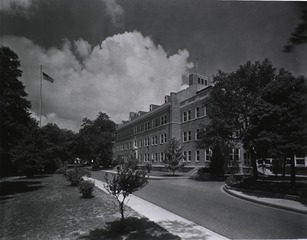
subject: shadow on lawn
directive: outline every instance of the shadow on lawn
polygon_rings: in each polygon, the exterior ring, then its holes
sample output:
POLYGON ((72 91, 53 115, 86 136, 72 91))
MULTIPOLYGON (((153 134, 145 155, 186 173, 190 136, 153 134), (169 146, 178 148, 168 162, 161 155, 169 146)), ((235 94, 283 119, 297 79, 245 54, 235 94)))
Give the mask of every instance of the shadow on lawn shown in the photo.
POLYGON ((90 231, 89 235, 82 236, 78 239, 83 239, 94 240, 103 239, 122 240, 124 235, 126 240, 140 240, 144 239, 148 240, 152 239, 153 240, 162 240, 166 239, 175 240, 179 240, 179 237, 171 234, 161 227, 155 223, 148 220, 149 219, 143 218, 139 219, 139 218, 130 217, 130 218, 125 219, 125 227, 123 230, 122 225, 120 219, 112 222, 108 222, 106 227, 102 229, 95 229, 90 231))
POLYGON ((27 180, 29 181, 23 180, 19 180, 15 181, 8 181, 0 182, 0 203, 13 197, 11 195, 33 191, 39 190, 39 189, 43 187, 44 186, 40 184, 43 182, 39 181, 33 181, 27 180))

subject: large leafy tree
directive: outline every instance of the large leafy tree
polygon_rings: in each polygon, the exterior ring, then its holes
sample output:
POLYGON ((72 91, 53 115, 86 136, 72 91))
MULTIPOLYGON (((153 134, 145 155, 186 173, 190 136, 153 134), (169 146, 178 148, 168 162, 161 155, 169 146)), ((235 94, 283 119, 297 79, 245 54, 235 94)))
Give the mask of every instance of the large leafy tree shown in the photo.
POLYGON ((112 149, 115 138, 116 124, 111 120, 107 114, 100 112, 95 120, 91 120, 84 117, 82 125, 77 138, 77 145, 76 151, 77 155, 84 159, 90 160, 94 160, 94 163, 98 165, 109 166, 112 161, 112 149))
POLYGON ((73 151, 73 146, 75 138, 75 134, 71 131, 65 129, 61 129, 55 124, 50 123, 40 129, 41 134, 47 144, 44 150, 47 154, 46 155, 46 163, 47 161, 46 169, 50 171, 54 170, 63 164, 63 163, 72 159, 74 154, 73 151))
POLYGON ((29 110, 32 104, 26 99, 27 95, 25 91, 25 87, 19 79, 23 72, 19 69, 20 63, 17 55, 9 48, 4 46, 0 46, 0 162, 0 174, 3 175, 11 173, 12 168, 10 150, 22 137, 26 126, 30 123, 30 118, 29 110))
MULTIPOLYGON (((202 132, 200 141, 198 143, 199 147, 206 148, 210 147, 214 148, 217 145, 222 146, 235 144, 242 141, 249 125, 251 115, 255 109, 257 100, 261 95, 263 89, 266 85, 274 80, 276 71, 275 69, 269 60, 265 59, 263 62, 257 61, 254 63, 248 62, 245 64, 240 66, 236 71, 229 73, 225 73, 220 70, 214 78, 214 86, 211 92, 211 99, 208 105, 209 108, 208 115, 210 119, 210 123, 206 127, 206 131, 202 132)), ((251 143, 247 142, 246 141, 245 146, 251 153, 251 157, 254 177, 257 177, 257 172, 256 159, 254 147, 251 143)))
POLYGON ((295 188, 295 175, 294 154, 303 155, 307 153, 307 83, 305 77, 300 77, 296 78, 283 69, 281 69, 274 80, 265 87, 261 97, 257 101, 255 111, 251 114, 250 123, 247 133, 244 138, 244 142, 251 142, 259 156, 283 157, 284 159, 289 158, 291 159, 291 185, 294 190, 295 188))

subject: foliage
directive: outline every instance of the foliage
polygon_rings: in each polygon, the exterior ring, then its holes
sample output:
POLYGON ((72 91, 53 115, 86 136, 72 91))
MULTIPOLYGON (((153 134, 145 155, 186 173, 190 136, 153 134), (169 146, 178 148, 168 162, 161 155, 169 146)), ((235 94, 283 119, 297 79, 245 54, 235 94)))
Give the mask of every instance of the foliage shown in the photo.
POLYGON ((85 180, 80 182, 79 187, 80 192, 84 198, 89 198, 93 197, 93 193, 94 187, 95 186, 93 182, 88 180, 85 180))
POLYGON ((57 174, 64 174, 65 176, 67 169, 65 167, 61 167, 59 168, 54 172, 57 174))
POLYGON ((47 152, 43 150, 46 148, 47 143, 40 132, 40 130, 37 126, 33 126, 35 127, 30 128, 25 131, 25 135, 11 150, 11 158, 14 165, 17 170, 22 174, 26 175, 27 177, 31 177, 36 174, 44 172, 47 164, 46 161, 46 156, 47 152))
POLYGON ((166 166, 168 170, 172 171, 174 176, 175 171, 176 171, 184 166, 183 165, 181 162, 183 156, 182 155, 182 148, 179 141, 177 139, 173 138, 172 137, 166 146, 164 150, 165 156, 165 158, 163 162, 166 166))
POLYGON ((303 9, 301 17, 302 22, 297 25, 295 30, 291 35, 291 36, 288 41, 288 44, 284 46, 284 47, 283 51, 287 53, 290 52, 292 52, 295 48, 296 46, 307 43, 307 11, 303 9))
POLYGON ((106 175, 107 189, 116 199, 118 203, 120 214, 121 212, 121 218, 122 222, 123 222, 125 218, 124 216, 125 206, 124 206, 126 198, 131 194, 136 191, 137 191, 143 187, 148 183, 148 177, 147 177, 145 172, 144 171, 134 170, 130 168, 129 169, 129 165, 124 163, 119 169, 118 167, 118 173, 114 175, 110 180, 109 175, 106 175))
POLYGON ((272 162, 271 166, 269 168, 272 173, 276 175, 281 173, 283 168, 282 165, 283 165, 283 161, 282 161, 279 159, 274 159, 272 162))
POLYGON ((65 176, 68 182, 69 181, 71 184, 71 186, 78 186, 83 179, 83 176, 85 176, 89 177, 90 175, 90 174, 86 169, 77 167, 72 169, 67 170, 65 176))
POLYGON ((265 87, 261 96, 256 102, 257 107, 251 116, 248 132, 245 137, 245 139, 253 144, 260 157, 266 156, 286 158, 287 157, 291 158, 291 177, 292 187, 295 187, 295 177, 294 154, 307 154, 307 86, 306 79, 303 77, 294 78, 288 71, 281 69, 273 82, 269 84, 265 87))
POLYGON ((111 120, 107 114, 100 112, 95 120, 92 120, 85 118, 83 120, 82 126, 78 134, 75 145, 75 152, 80 158, 90 160, 94 160, 94 164, 99 166, 100 165, 107 167, 111 165, 112 161, 112 149, 115 138, 116 124, 111 120))
POLYGON ((152 164, 150 163, 146 163, 145 167, 148 173, 150 173, 150 172, 152 168, 152 164))
POLYGON ((226 185, 231 186, 237 183, 237 181, 234 175, 229 175, 226 180, 226 182, 225 180, 226 185))
POLYGON ((225 157, 221 148, 220 144, 216 144, 212 150, 212 154, 210 164, 210 170, 211 174, 219 177, 220 176, 224 176, 225 166, 225 157))
POLYGON ((12 167, 10 151, 13 146, 24 136, 24 131, 31 120, 29 110, 32 104, 26 99, 27 95, 25 91, 25 87, 22 82, 18 78, 22 77, 22 72, 19 68, 20 64, 18 57, 10 48, 4 46, 0 46, 0 107, 1 115, 0 128, 1 137, 0 146, 0 176, 12 173, 12 167))
POLYGON ((55 124, 50 123, 42 127, 40 131, 43 137, 47 143, 46 148, 43 150, 47 152, 46 157, 46 162, 48 162, 48 166, 45 167, 51 172, 59 167, 65 163, 63 162, 73 159, 74 153, 73 151, 76 134, 69 130, 65 129, 61 129, 55 124))
POLYGON ((244 138, 246 134, 250 121, 251 114, 255 111, 256 103, 266 85, 274 80, 275 76, 275 70, 270 61, 267 59, 261 62, 257 61, 254 63, 248 62, 235 71, 230 73, 225 73, 220 70, 214 78, 214 86, 211 93, 211 99, 208 108, 208 115, 211 120, 205 131, 201 134, 201 138, 198 144, 198 148, 211 148, 217 144, 222 143, 230 147, 238 142, 243 142, 245 149, 249 150, 251 154, 251 158, 253 169, 253 175, 257 178, 257 173, 256 158, 253 144, 244 138))

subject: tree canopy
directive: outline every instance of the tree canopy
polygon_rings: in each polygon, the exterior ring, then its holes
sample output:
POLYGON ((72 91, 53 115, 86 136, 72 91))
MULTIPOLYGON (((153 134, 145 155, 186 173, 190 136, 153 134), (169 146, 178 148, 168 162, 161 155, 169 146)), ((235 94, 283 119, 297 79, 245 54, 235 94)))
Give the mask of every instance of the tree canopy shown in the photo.
POLYGON ((32 104, 26 99, 27 95, 24 84, 19 79, 23 72, 19 69, 20 63, 17 54, 13 52, 10 48, 4 46, 0 46, 0 109, 1 113, 0 118, 1 119, 0 126, 0 162, 1 160, 0 169, 0 175, 8 174, 12 171, 11 158, 9 154, 10 150, 23 136, 25 128, 30 123, 30 115, 29 110, 32 104))
POLYGON ((107 166, 111 164, 112 160, 112 149, 115 138, 116 124, 111 120, 107 114, 100 112, 95 120, 91 120, 84 117, 82 125, 77 138, 76 152, 81 158, 89 160, 94 160, 96 165, 100 165, 107 166))

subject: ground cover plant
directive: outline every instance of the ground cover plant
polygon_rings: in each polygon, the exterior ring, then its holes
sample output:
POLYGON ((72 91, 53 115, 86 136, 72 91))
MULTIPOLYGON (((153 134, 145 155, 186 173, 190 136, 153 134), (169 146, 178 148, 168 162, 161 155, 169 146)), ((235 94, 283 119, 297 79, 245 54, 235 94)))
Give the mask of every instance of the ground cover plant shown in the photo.
POLYGON ((235 179, 234 176, 229 176, 232 177, 232 182, 229 178, 227 179, 231 186, 234 187, 239 188, 243 190, 245 189, 250 190, 255 190, 272 193, 283 194, 293 195, 301 197, 300 200, 304 202, 307 202, 307 180, 298 178, 298 181, 296 185, 296 189, 294 191, 291 187, 291 185, 289 182, 289 177, 284 178, 276 177, 272 176, 267 178, 263 177, 257 180, 250 178, 239 179, 235 179))
POLYGON ((56 240, 63 239, 67 240, 74 239, 122 239, 126 236, 126 239, 178 239, 154 223, 140 217, 137 213, 127 207, 127 216, 132 219, 128 221, 127 231, 124 236, 117 232, 116 227, 120 215, 115 207, 113 198, 107 194, 95 188, 94 198, 87 199, 81 198, 78 188, 69 186, 62 175, 55 174, 47 176, 40 176, 30 179, 23 178, 0 181, 0 238, 8 240, 23 239, 39 240, 44 239, 51 239, 56 240))

